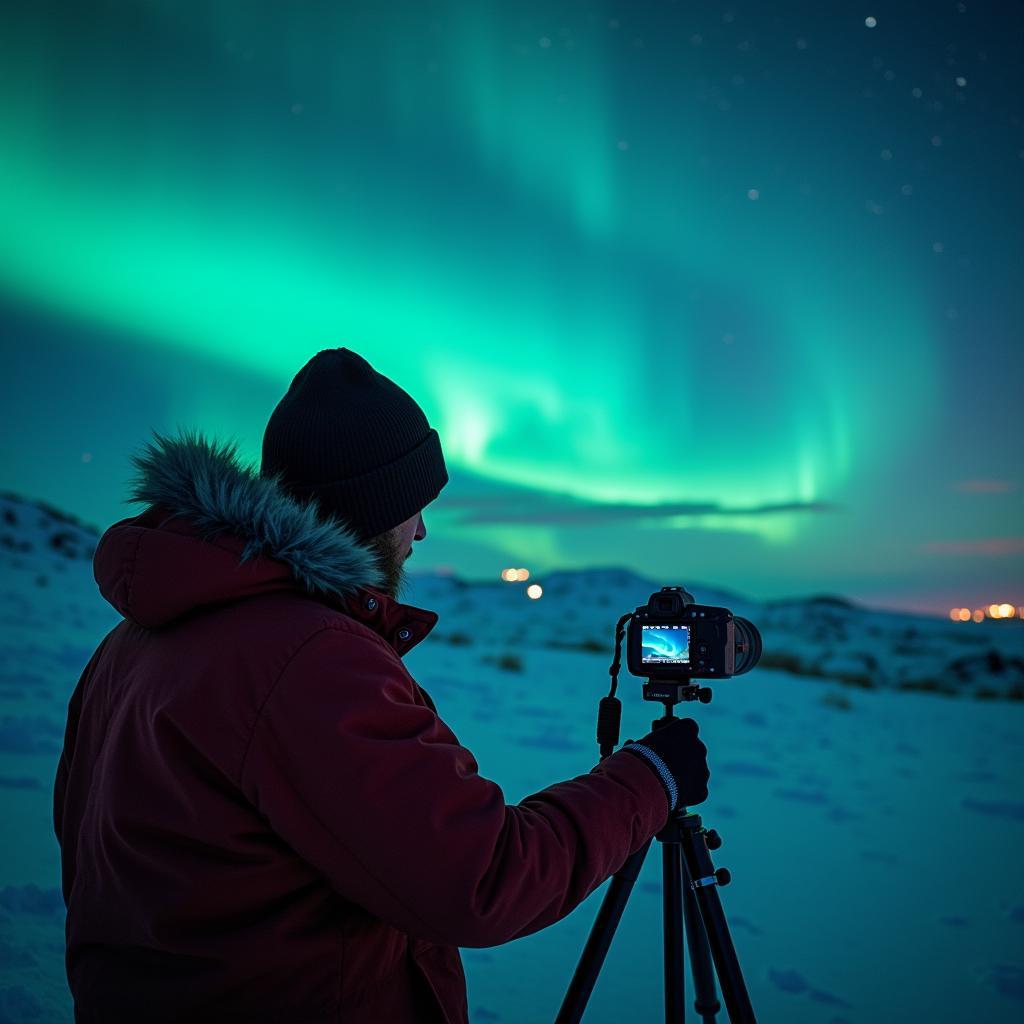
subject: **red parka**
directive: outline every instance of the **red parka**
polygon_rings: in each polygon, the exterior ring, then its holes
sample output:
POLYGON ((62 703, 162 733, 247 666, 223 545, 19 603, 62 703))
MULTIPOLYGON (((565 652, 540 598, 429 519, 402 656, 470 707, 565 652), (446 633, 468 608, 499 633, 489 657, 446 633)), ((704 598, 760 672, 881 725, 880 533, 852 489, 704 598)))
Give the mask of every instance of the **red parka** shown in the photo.
POLYGON ((380 582, 371 550, 235 461, 231 448, 165 439, 146 456, 136 499, 150 502, 147 512, 109 527, 96 549, 93 571, 102 594, 124 617, 92 655, 69 702, 65 739, 55 781, 54 812, 67 914, 66 967, 78 1022, 236 1021, 468 1024, 467 994, 458 946, 488 947, 530 934, 563 918, 665 824, 670 807, 662 784, 641 759, 619 750, 588 772, 508 805, 498 784, 486 778, 400 660, 436 625, 436 613, 397 602, 370 583, 380 582))

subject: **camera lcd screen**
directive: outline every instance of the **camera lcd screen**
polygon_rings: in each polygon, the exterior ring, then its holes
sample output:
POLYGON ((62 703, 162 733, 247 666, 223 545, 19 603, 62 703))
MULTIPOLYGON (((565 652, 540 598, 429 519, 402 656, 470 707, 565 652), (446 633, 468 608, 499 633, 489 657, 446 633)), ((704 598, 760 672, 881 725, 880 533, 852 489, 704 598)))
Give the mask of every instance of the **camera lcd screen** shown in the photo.
POLYGON ((681 625, 642 625, 641 642, 641 664, 689 664, 689 627, 681 625))

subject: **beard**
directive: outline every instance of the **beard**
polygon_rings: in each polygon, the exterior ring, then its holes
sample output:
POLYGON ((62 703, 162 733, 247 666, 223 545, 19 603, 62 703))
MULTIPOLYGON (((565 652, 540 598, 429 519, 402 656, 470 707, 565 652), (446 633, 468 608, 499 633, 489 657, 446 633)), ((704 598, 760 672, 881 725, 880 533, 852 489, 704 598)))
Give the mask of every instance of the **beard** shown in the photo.
POLYGON ((399 539, 397 529, 385 532, 369 540, 366 545, 376 554, 379 568, 384 578, 384 582, 380 589, 395 600, 400 600, 406 584, 404 565, 407 552, 399 549, 399 539))

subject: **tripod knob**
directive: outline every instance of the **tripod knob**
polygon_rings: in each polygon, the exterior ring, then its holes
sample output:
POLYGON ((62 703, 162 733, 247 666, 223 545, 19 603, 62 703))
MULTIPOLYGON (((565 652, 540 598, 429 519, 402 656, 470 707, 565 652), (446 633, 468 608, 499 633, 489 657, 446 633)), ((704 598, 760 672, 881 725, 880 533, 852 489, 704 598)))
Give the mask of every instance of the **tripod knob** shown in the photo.
POLYGON ((722 867, 717 869, 714 873, 720 887, 728 885, 731 880, 731 875, 727 868, 722 867))
POLYGON ((705 836, 705 841, 709 850, 714 850, 719 848, 722 844, 722 840, 716 830, 711 829, 706 831, 705 836))

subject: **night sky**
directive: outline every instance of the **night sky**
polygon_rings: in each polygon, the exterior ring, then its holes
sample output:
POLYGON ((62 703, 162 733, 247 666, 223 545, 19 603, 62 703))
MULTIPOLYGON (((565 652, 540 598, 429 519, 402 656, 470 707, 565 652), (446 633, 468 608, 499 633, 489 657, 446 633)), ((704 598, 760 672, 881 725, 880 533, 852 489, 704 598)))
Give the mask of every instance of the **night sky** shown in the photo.
POLYGON ((696 4, 679 2, 144 3, 20 2, 0 5, 0 414, 4 432, 0 488, 49 502, 101 528, 143 509, 126 503, 131 458, 156 431, 195 426, 213 439, 237 438, 243 460, 258 463, 263 426, 294 374, 318 349, 347 345, 415 396, 440 435, 452 482, 424 513, 428 534, 407 564, 409 572, 444 567, 465 577, 498 579, 505 566, 527 566, 536 580, 549 570, 624 565, 667 585, 720 585, 757 599, 831 592, 875 605, 946 613, 952 605, 1024 604, 1024 512, 1021 443, 1024 134, 1021 114, 1024 7, 1018 2, 696 4))

